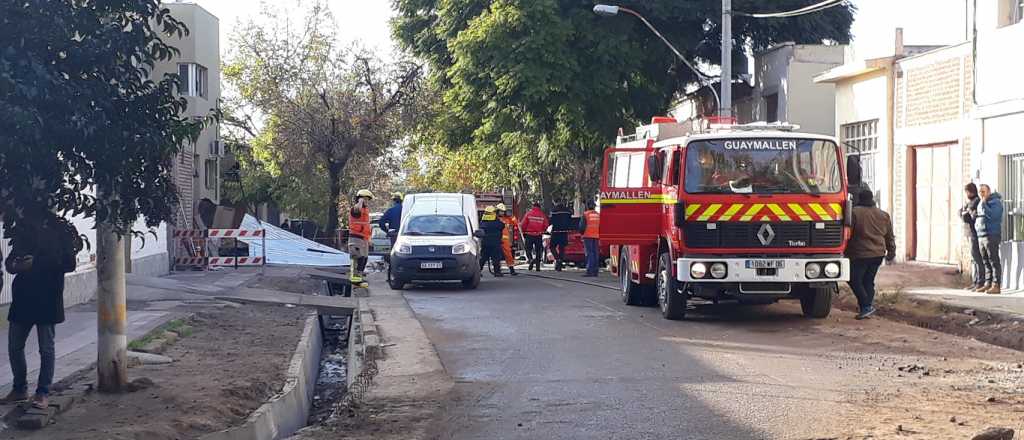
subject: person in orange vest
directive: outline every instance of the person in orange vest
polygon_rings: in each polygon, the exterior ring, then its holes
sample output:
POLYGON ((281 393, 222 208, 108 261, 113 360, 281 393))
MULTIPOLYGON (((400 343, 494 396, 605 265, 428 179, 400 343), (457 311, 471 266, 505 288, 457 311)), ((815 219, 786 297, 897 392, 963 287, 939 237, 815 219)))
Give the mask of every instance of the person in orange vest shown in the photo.
POLYGON ((586 258, 586 273, 582 276, 589 277, 594 277, 598 276, 599 264, 599 235, 600 215, 595 209, 593 202, 587 202, 587 209, 581 217, 580 228, 584 245, 586 258))
POLYGON ((509 269, 510 275, 516 276, 515 266, 516 262, 512 250, 512 244, 517 234, 519 226, 519 222, 514 216, 510 214, 505 204, 499 203, 496 207, 498 213, 498 217, 505 226, 502 235, 502 249, 506 263, 509 269))
POLYGON ((368 189, 358 191, 355 203, 350 211, 348 248, 351 258, 350 281, 353 287, 369 287, 364 279, 366 266, 369 254, 369 246, 372 234, 372 227, 370 217, 369 201, 373 199, 373 195, 368 189))

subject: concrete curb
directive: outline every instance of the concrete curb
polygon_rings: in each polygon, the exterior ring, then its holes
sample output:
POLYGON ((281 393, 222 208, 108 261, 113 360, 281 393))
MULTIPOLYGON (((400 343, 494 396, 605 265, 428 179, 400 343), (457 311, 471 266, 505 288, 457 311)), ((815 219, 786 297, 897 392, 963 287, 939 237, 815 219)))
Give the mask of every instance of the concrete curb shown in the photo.
POLYGON ((319 371, 320 358, 323 345, 322 333, 319 328, 319 321, 314 314, 307 319, 302 335, 288 367, 285 385, 280 393, 273 397, 250 415, 242 425, 202 436, 201 440, 272 440, 287 437, 307 425, 319 371))
POLYGON ((349 336, 347 366, 347 386, 351 387, 357 377, 361 373, 365 361, 368 357, 372 359, 379 359, 381 356, 380 335, 371 310, 365 300, 360 300, 356 311, 353 315, 352 326, 349 336))

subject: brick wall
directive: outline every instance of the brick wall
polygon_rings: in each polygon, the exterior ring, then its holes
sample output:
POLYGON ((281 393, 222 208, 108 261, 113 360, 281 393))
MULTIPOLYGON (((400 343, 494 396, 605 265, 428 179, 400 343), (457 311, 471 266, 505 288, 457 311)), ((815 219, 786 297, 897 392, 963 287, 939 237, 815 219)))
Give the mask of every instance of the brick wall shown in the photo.
POLYGON ((961 75, 961 59, 957 57, 938 61, 922 67, 904 70, 903 76, 906 82, 905 95, 901 100, 901 109, 905 104, 906 110, 905 118, 900 118, 897 127, 910 127, 927 125, 960 119, 963 112, 961 97, 963 90, 963 79, 961 75))

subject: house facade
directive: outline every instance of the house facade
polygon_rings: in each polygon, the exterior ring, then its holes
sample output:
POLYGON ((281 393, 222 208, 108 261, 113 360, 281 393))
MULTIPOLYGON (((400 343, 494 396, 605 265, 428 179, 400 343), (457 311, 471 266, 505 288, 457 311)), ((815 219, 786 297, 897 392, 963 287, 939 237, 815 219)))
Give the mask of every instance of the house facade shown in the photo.
POLYGON ((973 103, 971 135, 976 146, 971 153, 970 176, 975 182, 988 184, 1003 195, 1006 214, 1004 221, 1002 252, 1004 272, 1004 289, 1019 290, 1024 288, 1024 142, 1020 133, 1024 123, 1024 58, 1020 55, 1024 41, 1024 0, 979 0, 969 25, 975 35, 970 48, 976 55, 972 99, 973 103))
MULTIPOLYGON (((802 131, 830 135, 834 134, 834 124, 835 98, 833 85, 813 82, 813 76, 843 63, 844 46, 806 45, 791 43, 782 43, 754 55, 755 68, 752 87, 745 82, 734 82, 732 111, 737 123, 766 122, 781 121, 800 125, 802 131)), ((681 120, 694 119, 717 114, 718 110, 713 96, 705 87, 681 99, 672 112, 673 116, 681 120)))

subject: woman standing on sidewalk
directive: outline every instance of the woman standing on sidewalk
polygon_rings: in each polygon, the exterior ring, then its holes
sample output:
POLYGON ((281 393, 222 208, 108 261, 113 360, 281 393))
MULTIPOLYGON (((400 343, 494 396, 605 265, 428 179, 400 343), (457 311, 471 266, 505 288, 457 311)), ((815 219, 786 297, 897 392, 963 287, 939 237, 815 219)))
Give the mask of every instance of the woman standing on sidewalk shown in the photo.
POLYGON ((965 231, 970 241, 973 273, 972 276, 972 285, 968 290, 975 290, 980 288, 985 285, 985 268, 975 225, 975 221, 977 216, 978 207, 981 201, 978 192, 978 188, 973 182, 967 184, 964 189, 965 191, 966 201, 964 205, 960 210, 960 216, 965 225, 965 231))
POLYGON ((888 214, 876 207, 871 190, 863 190, 857 196, 856 205, 852 211, 853 233, 845 254, 851 261, 851 278, 849 283, 858 301, 859 309, 857 319, 866 319, 876 312, 873 303, 875 295, 875 278, 883 260, 892 261, 895 257, 895 243, 892 222, 888 214))

